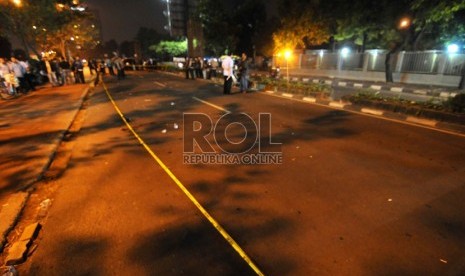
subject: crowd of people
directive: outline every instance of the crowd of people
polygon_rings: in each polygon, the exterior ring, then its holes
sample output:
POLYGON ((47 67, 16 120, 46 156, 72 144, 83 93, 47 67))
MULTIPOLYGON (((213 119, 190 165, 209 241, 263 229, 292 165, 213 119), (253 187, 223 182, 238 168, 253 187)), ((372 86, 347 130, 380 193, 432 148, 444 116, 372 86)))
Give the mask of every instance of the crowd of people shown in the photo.
MULTIPOLYGON (((24 93, 28 93, 35 90, 37 85, 41 85, 48 82, 51 86, 60 86, 78 83, 85 83, 84 67, 88 66, 91 75, 96 75, 95 80, 97 84, 101 76, 108 74, 116 77, 120 80, 125 78, 125 60, 114 51, 112 57, 106 54, 100 59, 95 59, 87 60, 80 57, 76 56, 68 60, 61 57, 55 57, 45 56, 39 59, 37 56, 32 55, 29 59, 25 59, 20 56, 9 58, 11 59, 0 58, 0 83, 3 87, 7 87, 10 94, 24 93)), ((199 78, 208 79, 220 77, 222 75, 224 78, 224 93, 230 95, 233 83, 237 83, 242 93, 247 92, 249 84, 249 62, 246 54, 244 52, 240 58, 226 55, 221 58, 215 58, 205 59, 200 57, 192 58, 186 58, 184 64, 185 75, 186 79, 194 79, 199 78)), ((149 64, 144 62, 143 69, 149 64)))
POLYGON ((69 60, 59 57, 52 57, 45 56, 39 59, 37 56, 33 55, 28 59, 18 56, 14 56, 9 59, 5 58, 0 58, 0 84, 7 89, 9 94, 14 95, 21 93, 25 94, 35 90, 37 85, 48 83, 53 86, 60 86, 78 83, 85 83, 84 68, 87 62, 91 75, 97 74, 97 76, 108 74, 115 76, 119 79, 125 79, 124 66, 125 68, 124 60, 115 52, 111 59, 107 54, 101 59, 84 60, 77 56, 69 60))
POLYGON ((194 79, 199 78, 208 79, 215 78, 222 73, 224 78, 224 94, 230 94, 233 83, 239 83, 240 93, 246 93, 249 87, 249 71, 250 67, 248 58, 246 54, 243 52, 239 60, 230 55, 226 55, 219 59, 216 58, 206 59, 200 57, 192 58, 188 57, 184 63, 185 77, 187 79, 194 79))

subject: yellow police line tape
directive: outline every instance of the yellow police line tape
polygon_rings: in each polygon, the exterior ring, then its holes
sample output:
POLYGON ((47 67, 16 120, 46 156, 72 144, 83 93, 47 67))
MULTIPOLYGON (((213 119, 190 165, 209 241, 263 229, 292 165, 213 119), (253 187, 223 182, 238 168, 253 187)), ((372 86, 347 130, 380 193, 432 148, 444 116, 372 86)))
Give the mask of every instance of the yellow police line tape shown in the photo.
POLYGON ((237 243, 226 231, 206 210, 185 187, 181 182, 161 160, 150 148, 136 132, 129 123, 117 105, 107 88, 107 87, 102 80, 103 87, 108 97, 119 115, 128 128, 137 139, 139 142, 148 152, 153 158, 183 192, 200 211, 214 227, 225 239, 234 249, 251 268, 253 269, 256 274, 261 276, 264 275, 245 252, 237 243))

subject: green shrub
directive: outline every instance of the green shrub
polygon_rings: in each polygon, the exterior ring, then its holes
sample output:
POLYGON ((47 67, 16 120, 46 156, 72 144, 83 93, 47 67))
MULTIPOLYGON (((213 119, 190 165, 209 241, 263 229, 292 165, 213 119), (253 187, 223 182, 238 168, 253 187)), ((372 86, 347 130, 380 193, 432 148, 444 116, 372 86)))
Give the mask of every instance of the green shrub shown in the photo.
POLYGON ((465 94, 458 94, 454 97, 449 99, 446 104, 451 111, 454 112, 461 113, 465 113, 465 94))

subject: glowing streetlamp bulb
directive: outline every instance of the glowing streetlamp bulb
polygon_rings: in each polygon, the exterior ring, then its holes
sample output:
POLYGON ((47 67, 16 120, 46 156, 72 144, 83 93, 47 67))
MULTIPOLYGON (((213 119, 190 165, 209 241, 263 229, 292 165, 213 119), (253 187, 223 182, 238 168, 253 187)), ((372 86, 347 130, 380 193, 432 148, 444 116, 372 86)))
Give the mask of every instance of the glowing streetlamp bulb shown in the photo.
POLYGON ((345 47, 341 49, 341 53, 343 57, 345 57, 350 53, 350 49, 346 47, 345 47))
POLYGON ((292 53, 291 50, 285 50, 284 55, 285 59, 287 60, 291 57, 292 53))
POLYGON ((12 0, 13 4, 18 7, 21 7, 22 5, 22 1, 20 0, 12 0))
POLYGON ((458 52, 459 50, 459 46, 456 44, 451 44, 447 46, 447 52, 450 54, 454 54, 458 52))
POLYGON ((400 22, 399 27, 402 29, 406 28, 410 26, 410 19, 406 18, 403 18, 400 22))

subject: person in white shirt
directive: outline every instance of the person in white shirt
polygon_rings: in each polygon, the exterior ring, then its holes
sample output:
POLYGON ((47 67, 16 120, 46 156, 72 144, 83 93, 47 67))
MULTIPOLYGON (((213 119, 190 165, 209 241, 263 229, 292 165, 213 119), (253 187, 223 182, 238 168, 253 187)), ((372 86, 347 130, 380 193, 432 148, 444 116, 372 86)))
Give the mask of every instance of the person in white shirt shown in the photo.
POLYGON ((232 85, 233 81, 233 73, 234 63, 230 55, 229 54, 223 59, 222 64, 224 80, 223 93, 224 94, 231 94, 232 85))
POLYGON ((16 84, 16 88, 20 90, 23 94, 29 92, 30 88, 26 80, 26 69, 23 64, 19 60, 14 57, 11 57, 10 69, 18 80, 20 82, 16 84))
POLYGON ((10 70, 4 58, 0 58, 0 78, 6 78, 9 73, 10 75, 10 70))

